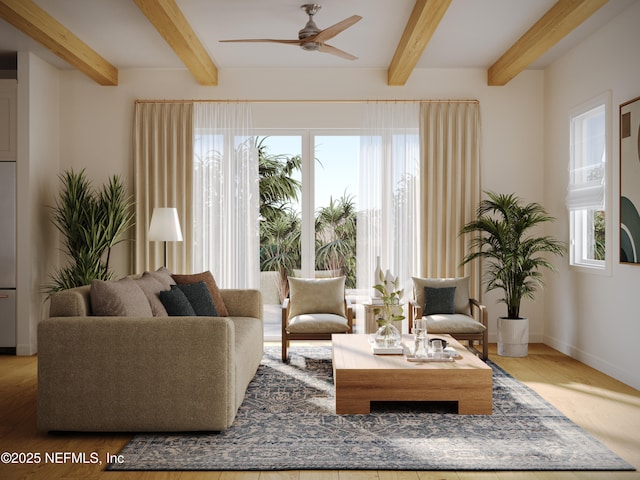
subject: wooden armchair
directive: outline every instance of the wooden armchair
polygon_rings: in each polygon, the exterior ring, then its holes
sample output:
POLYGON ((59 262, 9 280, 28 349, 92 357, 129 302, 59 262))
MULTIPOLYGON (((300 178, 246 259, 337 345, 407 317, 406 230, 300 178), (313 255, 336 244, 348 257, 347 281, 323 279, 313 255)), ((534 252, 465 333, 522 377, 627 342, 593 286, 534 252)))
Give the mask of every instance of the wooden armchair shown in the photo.
POLYGON ((409 328, 412 328, 414 319, 424 317, 427 321, 427 334, 448 334, 457 339, 467 341, 469 349, 484 360, 488 359, 488 316, 486 307, 474 299, 469 297, 468 277, 437 279, 427 279, 414 277, 414 299, 409 301, 409 309, 408 314, 409 328), (475 342, 479 343, 480 350, 475 346, 475 342))
POLYGON ((333 333, 353 333, 353 310, 350 303, 345 296, 345 276, 326 279, 309 279, 289 278, 289 298, 285 299, 282 305, 282 361, 287 362, 287 351, 291 340, 330 340, 333 333))

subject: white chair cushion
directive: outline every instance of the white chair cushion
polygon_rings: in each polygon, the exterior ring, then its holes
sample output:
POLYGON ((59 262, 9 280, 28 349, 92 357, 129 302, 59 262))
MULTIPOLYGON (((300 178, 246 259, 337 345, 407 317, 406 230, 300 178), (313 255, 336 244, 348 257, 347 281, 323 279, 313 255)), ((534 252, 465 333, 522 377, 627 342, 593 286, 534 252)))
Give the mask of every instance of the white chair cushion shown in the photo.
POLYGON ((298 315, 290 319, 289 323, 286 329, 290 333, 344 333, 348 331, 349 327, 346 318, 340 315, 323 313, 307 314, 298 315))
POLYGON ((289 277, 290 299, 289 319, 302 314, 328 313, 345 316, 345 276, 325 279, 302 279, 289 277))
POLYGON ((424 308, 425 304, 424 287, 440 288, 445 287, 456 287, 454 298, 454 303, 455 313, 467 315, 471 315, 469 300, 469 277, 447 278, 428 278, 412 277, 414 285, 414 297, 418 305, 424 308))
POLYGON ((467 333, 482 333, 486 328, 483 324, 477 321, 473 318, 466 315, 458 314, 435 314, 433 315, 425 316, 427 323, 427 334, 444 334, 467 333))

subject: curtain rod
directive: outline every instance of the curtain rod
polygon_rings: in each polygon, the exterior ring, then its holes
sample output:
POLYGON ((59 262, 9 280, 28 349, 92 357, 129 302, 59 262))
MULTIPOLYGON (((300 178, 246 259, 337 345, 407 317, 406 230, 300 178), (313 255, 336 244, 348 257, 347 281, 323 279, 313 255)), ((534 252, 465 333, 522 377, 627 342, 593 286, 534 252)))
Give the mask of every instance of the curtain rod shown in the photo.
POLYGON ((219 103, 318 103, 351 104, 374 103, 479 103, 479 100, 472 100, 468 99, 462 100, 454 100, 450 99, 444 100, 407 100, 405 99, 399 100, 314 100, 251 100, 247 99, 243 100, 219 99, 220 100, 210 99, 178 100, 166 100, 135 100, 135 103, 208 103, 214 102, 219 103))

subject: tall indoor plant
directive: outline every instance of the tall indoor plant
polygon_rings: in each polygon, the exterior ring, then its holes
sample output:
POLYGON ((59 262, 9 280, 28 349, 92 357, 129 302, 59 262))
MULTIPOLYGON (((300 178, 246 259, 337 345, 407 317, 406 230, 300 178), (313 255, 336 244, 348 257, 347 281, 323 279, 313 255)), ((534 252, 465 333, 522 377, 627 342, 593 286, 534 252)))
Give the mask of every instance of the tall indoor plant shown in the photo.
POLYGON ((507 316, 498 318, 498 354, 508 356, 526 356, 528 349, 528 319, 520 317, 520 305, 523 298, 533 299, 536 291, 542 284, 541 268, 554 269, 553 265, 545 258, 545 254, 563 255, 567 249, 563 243, 548 236, 535 236, 530 233, 533 228, 547 222, 554 220, 539 203, 524 204, 522 200, 514 194, 500 194, 493 192, 485 192, 488 198, 481 201, 477 211, 477 218, 463 227, 460 234, 472 233, 477 235, 472 238, 470 244, 473 251, 466 256, 463 263, 467 263, 478 258, 485 260, 484 269, 487 292, 498 288, 503 291, 503 297, 499 300, 507 305, 507 316))
POLYGON ((56 270, 51 276, 51 283, 45 287, 49 295, 61 290, 89 284, 95 279, 108 280, 113 276, 109 268, 111 249, 123 240, 122 236, 133 223, 132 205, 121 178, 115 174, 98 192, 93 190, 84 170, 77 172, 70 170, 60 175, 61 184, 60 196, 52 210, 52 221, 63 237, 63 248, 68 257, 68 264, 64 267, 56 270))

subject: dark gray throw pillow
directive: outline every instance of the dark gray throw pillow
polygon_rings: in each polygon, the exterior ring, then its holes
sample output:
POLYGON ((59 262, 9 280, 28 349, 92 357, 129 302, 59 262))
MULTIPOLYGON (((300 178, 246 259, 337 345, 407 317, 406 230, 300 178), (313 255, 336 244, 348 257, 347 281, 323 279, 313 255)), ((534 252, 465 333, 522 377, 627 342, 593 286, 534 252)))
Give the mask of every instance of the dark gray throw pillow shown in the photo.
POLYGON ((423 315, 426 316, 434 314, 451 314, 455 313, 454 299, 456 287, 443 287, 439 288, 429 287, 424 287, 424 294, 425 302, 423 315))
POLYGON ((159 297, 169 316, 197 316, 192 306, 184 292, 175 285, 171 285, 171 290, 161 291, 159 293, 159 297))
POLYGON ((180 284, 176 285, 185 295, 195 312, 195 316, 218 316, 218 313, 208 288, 205 282, 203 281, 190 284, 180 284))

